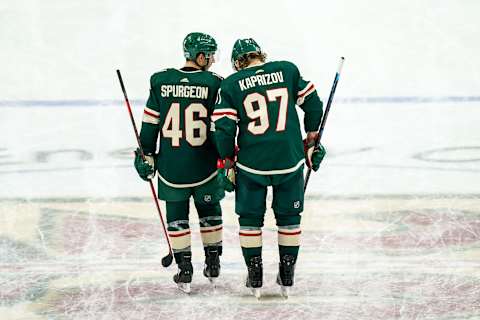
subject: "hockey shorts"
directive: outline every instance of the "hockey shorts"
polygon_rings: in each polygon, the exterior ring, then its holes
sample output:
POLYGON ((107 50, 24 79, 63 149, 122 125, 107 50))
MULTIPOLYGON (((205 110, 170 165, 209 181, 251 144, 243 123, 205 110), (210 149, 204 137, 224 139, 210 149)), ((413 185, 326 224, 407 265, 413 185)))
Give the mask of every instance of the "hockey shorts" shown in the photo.
POLYGON ((266 203, 267 187, 272 185, 273 193, 272 208, 275 214, 277 225, 291 225, 300 223, 300 214, 303 210, 304 198, 304 186, 303 167, 292 173, 276 175, 261 175, 249 173, 239 169, 236 177, 235 206, 235 211, 240 217, 241 225, 263 226, 263 221, 266 210, 266 203))

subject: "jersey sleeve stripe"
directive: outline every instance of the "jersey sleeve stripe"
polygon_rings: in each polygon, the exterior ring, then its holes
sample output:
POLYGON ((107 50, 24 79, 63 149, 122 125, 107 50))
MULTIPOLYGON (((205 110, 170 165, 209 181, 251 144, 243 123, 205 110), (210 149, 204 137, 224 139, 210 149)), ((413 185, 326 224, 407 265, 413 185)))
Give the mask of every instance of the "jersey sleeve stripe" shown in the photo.
POLYGON ((304 103, 305 98, 316 90, 313 84, 309 83, 309 85, 303 90, 299 92, 297 100, 297 105, 300 106, 304 103))
POLYGON ((234 114, 229 112, 221 112, 223 113, 214 112, 211 117, 211 121, 214 122, 222 118, 226 117, 234 121, 238 121, 238 117, 234 114))
POLYGON ((238 114, 235 112, 214 112, 213 115, 232 115, 236 116, 238 114))
POLYGON ((232 108, 222 108, 220 109, 215 109, 213 113, 213 114, 222 113, 230 113, 236 115, 237 115, 237 110, 236 110, 232 108))
POLYGON ((159 117, 160 113, 150 108, 146 107, 144 109, 143 119, 142 121, 146 123, 154 124, 158 124, 159 122, 159 117))
POLYGON ((313 83, 309 82, 307 86, 302 90, 298 92, 298 98, 304 97, 305 96, 309 94, 315 90, 313 83))
POLYGON ((157 118, 159 117, 160 113, 154 110, 147 107, 145 107, 144 112, 144 113, 157 118))
POLYGON ((159 124, 159 118, 157 117, 152 116, 145 112, 144 113, 142 121, 145 123, 148 123, 156 125, 157 124, 159 124))

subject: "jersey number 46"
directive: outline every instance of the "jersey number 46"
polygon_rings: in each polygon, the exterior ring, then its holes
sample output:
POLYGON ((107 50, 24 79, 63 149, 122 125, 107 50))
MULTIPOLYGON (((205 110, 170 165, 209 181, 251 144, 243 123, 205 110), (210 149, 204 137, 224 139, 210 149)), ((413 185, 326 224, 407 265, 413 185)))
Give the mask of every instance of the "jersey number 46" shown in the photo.
POLYGON ((200 103, 192 103, 185 108, 184 113, 184 133, 180 127, 180 103, 172 103, 165 118, 164 124, 162 128, 162 133, 163 137, 171 139, 171 143, 173 147, 180 147, 180 140, 183 136, 191 146, 200 146, 204 144, 207 139, 207 125, 200 119, 208 117, 208 110, 200 103), (199 119, 195 120, 194 114, 198 114, 199 119))

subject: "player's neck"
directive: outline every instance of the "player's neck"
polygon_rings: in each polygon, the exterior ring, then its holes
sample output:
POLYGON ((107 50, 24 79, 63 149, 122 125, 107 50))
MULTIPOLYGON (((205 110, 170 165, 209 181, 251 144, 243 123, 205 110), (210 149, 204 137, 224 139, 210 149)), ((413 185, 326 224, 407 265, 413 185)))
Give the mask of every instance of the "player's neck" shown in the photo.
POLYGON ((252 60, 251 60, 249 64, 246 68, 254 67, 257 66, 262 65, 265 63, 263 62, 259 59, 254 59, 252 60))
POLYGON ((186 61, 184 67, 185 68, 194 68, 198 70, 201 70, 201 67, 193 61, 186 61))

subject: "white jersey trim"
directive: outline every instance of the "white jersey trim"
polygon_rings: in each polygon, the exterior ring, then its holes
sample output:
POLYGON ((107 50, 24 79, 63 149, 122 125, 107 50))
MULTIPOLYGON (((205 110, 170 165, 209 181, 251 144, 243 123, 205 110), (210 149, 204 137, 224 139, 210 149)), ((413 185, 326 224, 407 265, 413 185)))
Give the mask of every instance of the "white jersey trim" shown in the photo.
POLYGON ((232 120, 237 121, 238 121, 237 112, 238 111, 232 108, 225 108, 221 109, 215 109, 211 117, 211 120, 214 122, 224 117, 226 117, 232 120))
POLYGON ((220 119, 225 117, 232 120, 236 122, 238 121, 238 118, 235 116, 233 115, 224 114, 220 115, 212 115, 211 117, 211 121, 215 122, 216 121, 220 119))
POLYGON ((186 188, 199 186, 208 182, 214 178, 216 177, 217 173, 216 169, 212 174, 205 179, 201 181, 193 183, 187 184, 175 184, 168 181, 163 177, 159 174, 161 173, 158 174, 159 179, 168 186, 170 187, 177 188, 186 188))
POLYGON ((216 113, 231 113, 236 115, 237 114, 237 110, 232 108, 222 108, 218 109, 215 109, 213 113, 215 114, 216 113))
POLYGON ((157 124, 159 124, 159 119, 146 114, 144 114, 143 117, 142 122, 148 123, 156 125, 157 124))
POLYGON ((301 106, 304 102, 305 98, 308 96, 316 90, 314 85, 312 84, 314 83, 309 82, 306 87, 302 90, 298 92, 297 97, 298 97, 297 100, 296 104, 299 106, 301 106))
POLYGON ((298 96, 302 96, 306 94, 305 93, 313 88, 314 88, 314 86, 312 82, 308 82, 307 84, 302 90, 298 91, 298 96))
POLYGON ((304 164, 305 161, 306 160, 302 159, 293 167, 285 169, 276 170, 272 170, 266 171, 250 168, 237 162, 237 166, 241 169, 247 172, 260 175, 265 175, 284 174, 294 172, 297 170, 304 164))
POLYGON ((144 111, 144 113, 149 113, 153 116, 155 117, 159 117, 160 115, 160 113, 159 112, 154 110, 155 109, 150 108, 147 106, 145 106, 144 111))
POLYGON ((178 71, 184 73, 192 73, 203 72, 203 70, 186 71, 179 69, 175 69, 178 71))
POLYGON ((147 123, 154 124, 159 124, 159 119, 160 113, 146 106, 144 109, 143 119, 142 121, 147 123))

